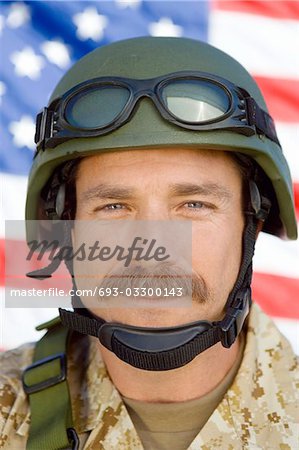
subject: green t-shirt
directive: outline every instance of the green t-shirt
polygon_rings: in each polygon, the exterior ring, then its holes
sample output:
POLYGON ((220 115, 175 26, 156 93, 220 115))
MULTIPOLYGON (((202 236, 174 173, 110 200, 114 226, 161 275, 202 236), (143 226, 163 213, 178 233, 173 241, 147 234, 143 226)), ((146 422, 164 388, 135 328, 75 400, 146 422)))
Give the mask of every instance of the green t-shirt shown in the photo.
POLYGON ((141 440, 145 450, 186 450, 205 424, 222 399, 227 390, 232 383, 240 366, 242 360, 244 347, 244 338, 240 338, 240 346, 238 356, 234 364, 225 377, 216 388, 207 394, 200 398, 189 401, 172 403, 150 403, 122 397, 139 436, 141 440))

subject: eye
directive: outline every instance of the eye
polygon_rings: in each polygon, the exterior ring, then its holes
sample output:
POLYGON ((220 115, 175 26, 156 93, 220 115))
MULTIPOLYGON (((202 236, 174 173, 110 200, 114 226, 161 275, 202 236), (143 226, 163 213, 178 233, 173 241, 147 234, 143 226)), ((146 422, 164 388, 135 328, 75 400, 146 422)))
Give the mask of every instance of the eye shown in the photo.
POLYGON ((186 202, 183 206, 184 207, 187 209, 196 211, 201 210, 209 210, 214 209, 214 206, 211 204, 206 202, 196 201, 188 201, 190 202, 186 202))
POLYGON ((193 218, 200 217, 204 217, 210 213, 215 209, 214 205, 207 202, 197 201, 189 201, 184 203, 181 207, 183 212, 186 216, 195 217, 193 218))
POLYGON ((189 202, 185 204, 186 206, 187 204, 188 208, 193 209, 201 209, 205 207, 205 204, 201 202, 197 202, 199 201, 195 202, 189 202))
POLYGON ((126 206, 118 203, 114 203, 114 204, 105 205, 103 209, 106 210, 119 210, 124 208, 126 206))
POLYGON ((110 204, 106 204, 97 206, 93 211, 98 214, 109 214, 122 212, 123 210, 127 209, 127 206, 121 203, 112 203, 110 204))

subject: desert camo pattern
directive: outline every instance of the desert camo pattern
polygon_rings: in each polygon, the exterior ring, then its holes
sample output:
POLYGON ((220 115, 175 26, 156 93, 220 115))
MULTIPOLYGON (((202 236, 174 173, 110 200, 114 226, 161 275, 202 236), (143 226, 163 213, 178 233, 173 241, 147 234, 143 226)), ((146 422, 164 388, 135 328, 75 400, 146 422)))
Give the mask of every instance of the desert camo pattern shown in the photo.
MULTIPOLYGON (((298 412, 299 394, 298 367, 295 356, 289 344, 277 329, 272 321, 254 304, 250 313, 246 343, 243 359, 235 380, 214 412, 187 450, 236 450, 240 449, 283 450, 294 450, 299 448, 298 412)), ((103 364, 95 338, 77 337, 72 343, 68 356, 68 370, 72 401, 74 424, 80 439, 80 450, 126 450, 141 450, 143 447, 119 393, 111 381, 103 364)), ((25 450, 30 422, 30 413, 27 399, 22 389, 20 379, 22 370, 32 362, 34 344, 27 344, 15 350, 9 351, 0 355, 1 374, 0 379, 0 449, 25 450)))

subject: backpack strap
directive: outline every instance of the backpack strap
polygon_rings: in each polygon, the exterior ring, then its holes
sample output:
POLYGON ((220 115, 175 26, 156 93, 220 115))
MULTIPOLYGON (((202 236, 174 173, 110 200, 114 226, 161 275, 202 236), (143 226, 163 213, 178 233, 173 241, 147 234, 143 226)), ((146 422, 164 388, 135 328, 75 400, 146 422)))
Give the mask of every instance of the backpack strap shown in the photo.
POLYGON ((31 423, 29 432, 29 436, 26 448, 28 450, 51 450, 70 449, 77 450, 79 447, 79 440, 76 432, 73 427, 71 405, 69 390, 67 380, 67 367, 66 354, 67 344, 70 338, 70 334, 68 328, 62 327, 59 317, 36 328, 38 330, 48 329, 47 333, 36 343, 34 354, 33 363, 24 370, 23 375, 23 387, 25 392, 29 397, 31 416, 31 423))

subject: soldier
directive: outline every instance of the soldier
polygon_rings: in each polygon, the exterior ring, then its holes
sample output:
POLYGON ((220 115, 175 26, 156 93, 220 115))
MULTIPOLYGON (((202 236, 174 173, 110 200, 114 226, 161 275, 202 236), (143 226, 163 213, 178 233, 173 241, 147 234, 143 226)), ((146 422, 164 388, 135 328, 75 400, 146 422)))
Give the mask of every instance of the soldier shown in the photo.
MULTIPOLYGON (((254 245, 260 231, 291 239, 297 236, 290 173, 264 100, 255 82, 242 66, 228 55, 207 44, 183 38, 154 38, 146 37, 117 42, 89 53, 71 68, 56 87, 48 106, 37 118, 36 152, 29 180, 25 219, 137 221, 159 220, 192 222, 192 306, 179 308, 85 308, 84 299, 76 295, 76 271, 74 276, 73 311, 60 310, 60 318, 44 325, 49 330, 41 341, 1 354, 1 430, 0 447, 8 449, 193 449, 295 449, 299 443, 296 422, 295 357, 289 344, 272 322, 251 300, 250 290, 254 245)), ((57 261, 38 273, 41 279, 56 269, 57 261)), ((72 275, 71 264, 65 260, 72 275)))

